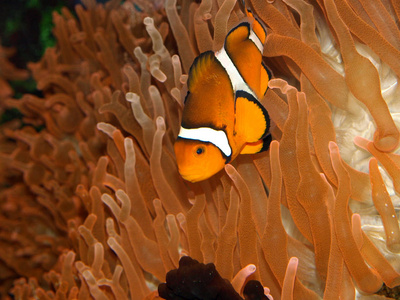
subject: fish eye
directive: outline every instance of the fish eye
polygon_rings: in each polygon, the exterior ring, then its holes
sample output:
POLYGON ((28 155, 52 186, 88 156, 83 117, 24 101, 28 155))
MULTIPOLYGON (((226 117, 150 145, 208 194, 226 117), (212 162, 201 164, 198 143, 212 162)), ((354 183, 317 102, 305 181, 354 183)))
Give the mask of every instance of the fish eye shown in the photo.
POLYGON ((197 146, 196 153, 198 155, 200 155, 204 153, 205 152, 205 148, 201 146, 199 146, 198 148, 197 146))

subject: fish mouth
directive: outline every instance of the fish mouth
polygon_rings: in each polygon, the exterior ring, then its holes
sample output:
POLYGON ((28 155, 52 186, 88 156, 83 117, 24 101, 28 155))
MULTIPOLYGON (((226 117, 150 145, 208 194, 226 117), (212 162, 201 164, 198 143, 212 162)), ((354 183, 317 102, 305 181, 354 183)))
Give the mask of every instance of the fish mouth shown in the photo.
POLYGON ((192 183, 201 181, 209 178, 211 176, 206 176, 202 173, 184 172, 183 170, 179 169, 179 172, 182 178, 187 181, 192 182, 192 183))
POLYGON ((182 178, 186 180, 187 181, 194 183, 195 182, 201 181, 207 178, 203 178, 200 176, 187 175, 181 174, 182 178))

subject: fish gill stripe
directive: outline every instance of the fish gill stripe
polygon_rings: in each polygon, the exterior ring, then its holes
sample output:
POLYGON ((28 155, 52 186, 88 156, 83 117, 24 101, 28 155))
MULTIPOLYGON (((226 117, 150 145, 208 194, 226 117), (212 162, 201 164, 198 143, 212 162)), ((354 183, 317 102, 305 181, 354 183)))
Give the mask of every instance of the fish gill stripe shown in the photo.
POLYGON ((225 156, 229 158, 232 154, 232 150, 229 143, 226 133, 222 130, 216 130, 208 127, 192 128, 188 129, 181 126, 178 136, 179 137, 184 139, 197 140, 204 142, 209 142, 219 148, 225 156))
POLYGON ((257 98, 255 94, 250 88, 244 80, 237 69, 232 60, 229 56, 225 49, 225 47, 222 47, 222 49, 216 52, 215 56, 217 59, 225 69, 231 82, 234 91, 242 90, 247 92, 256 98, 257 98))

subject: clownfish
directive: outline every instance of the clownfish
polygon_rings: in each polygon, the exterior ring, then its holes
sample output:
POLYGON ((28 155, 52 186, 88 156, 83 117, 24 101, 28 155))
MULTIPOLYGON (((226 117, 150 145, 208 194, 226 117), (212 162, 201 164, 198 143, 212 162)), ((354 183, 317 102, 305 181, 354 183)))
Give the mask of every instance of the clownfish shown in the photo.
POLYGON ((174 148, 179 172, 184 179, 193 182, 205 180, 223 169, 224 165, 232 161, 240 154, 251 154, 267 150, 272 139, 269 133, 270 122, 268 113, 264 107, 259 101, 266 93, 271 74, 262 61, 263 48, 266 37, 266 31, 259 21, 248 11, 248 18, 229 31, 225 39, 224 46, 217 52, 208 51, 201 54, 195 59, 189 71, 187 84, 188 90, 184 104, 181 127, 174 148))

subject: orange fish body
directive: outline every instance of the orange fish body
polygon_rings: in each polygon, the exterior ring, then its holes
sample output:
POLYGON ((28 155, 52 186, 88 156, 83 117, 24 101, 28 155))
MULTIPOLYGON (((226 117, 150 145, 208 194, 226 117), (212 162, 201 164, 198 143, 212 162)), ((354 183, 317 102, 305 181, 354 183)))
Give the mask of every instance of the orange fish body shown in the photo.
POLYGON ((249 12, 249 18, 252 22, 242 22, 228 33, 223 48, 215 53, 211 51, 204 52, 197 57, 190 68, 188 80, 188 91, 185 101, 180 132, 174 146, 179 171, 183 178, 189 181, 194 182, 205 180, 223 169, 225 164, 233 160, 240 154, 249 154, 267 150, 272 137, 268 134, 269 126, 269 120, 268 113, 258 100, 262 98, 266 92, 270 75, 262 60, 263 47, 266 36, 266 32, 260 23, 249 12))

